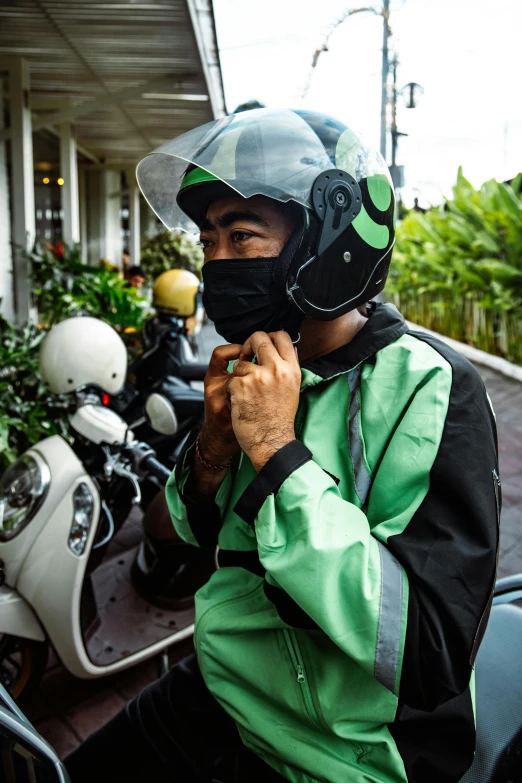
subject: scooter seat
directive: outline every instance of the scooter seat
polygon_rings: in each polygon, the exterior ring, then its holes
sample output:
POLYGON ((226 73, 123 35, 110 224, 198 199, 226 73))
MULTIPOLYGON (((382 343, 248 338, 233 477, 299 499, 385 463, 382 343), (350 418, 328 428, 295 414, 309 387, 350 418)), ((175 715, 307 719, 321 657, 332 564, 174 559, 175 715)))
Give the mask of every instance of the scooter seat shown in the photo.
POLYGON ((460 783, 514 783, 522 780, 522 609, 513 604, 506 603, 493 606, 487 629, 476 660, 476 698, 477 744, 474 762, 460 783))

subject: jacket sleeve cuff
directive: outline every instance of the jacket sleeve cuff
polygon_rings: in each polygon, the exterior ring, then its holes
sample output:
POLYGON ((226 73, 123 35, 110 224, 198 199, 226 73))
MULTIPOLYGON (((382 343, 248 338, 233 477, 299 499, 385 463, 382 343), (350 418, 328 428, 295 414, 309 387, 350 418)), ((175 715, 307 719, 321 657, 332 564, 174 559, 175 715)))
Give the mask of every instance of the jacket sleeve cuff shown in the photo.
POLYGON ((303 443, 296 439, 287 444, 276 452, 263 467, 235 504, 234 512, 254 529, 256 518, 267 497, 271 494, 275 495, 281 486, 288 477, 313 457, 312 453, 303 443))

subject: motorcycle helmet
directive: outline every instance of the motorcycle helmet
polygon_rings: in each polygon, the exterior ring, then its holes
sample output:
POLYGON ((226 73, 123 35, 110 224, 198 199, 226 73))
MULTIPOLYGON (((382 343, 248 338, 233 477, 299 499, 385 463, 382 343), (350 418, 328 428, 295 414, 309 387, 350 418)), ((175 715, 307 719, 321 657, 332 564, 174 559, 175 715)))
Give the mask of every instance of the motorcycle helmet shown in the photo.
POLYGON ((154 282, 153 293, 153 305, 157 311, 180 317, 189 317, 195 313, 197 304, 197 295, 200 289, 200 282, 195 274, 187 270, 181 269, 171 269, 159 275, 154 282))
POLYGON ((395 199, 390 175, 382 156, 367 144, 359 133, 330 116, 315 112, 260 108, 231 115, 196 128, 164 144, 145 157, 137 166, 137 179, 142 192, 152 209, 168 228, 196 232, 209 204, 216 199, 234 193, 246 198, 261 195, 283 203, 294 202, 299 205, 302 218, 298 236, 281 256, 275 272, 275 283, 301 314, 323 320, 331 320, 369 301, 385 287, 395 236, 395 199))
POLYGON ((125 380, 127 368, 127 352, 123 342, 115 330, 105 322, 93 317, 78 316, 66 319, 53 327, 41 344, 39 355, 39 366, 42 377, 54 394, 61 394, 74 391, 83 386, 93 385, 110 394, 117 394, 122 388, 125 380))

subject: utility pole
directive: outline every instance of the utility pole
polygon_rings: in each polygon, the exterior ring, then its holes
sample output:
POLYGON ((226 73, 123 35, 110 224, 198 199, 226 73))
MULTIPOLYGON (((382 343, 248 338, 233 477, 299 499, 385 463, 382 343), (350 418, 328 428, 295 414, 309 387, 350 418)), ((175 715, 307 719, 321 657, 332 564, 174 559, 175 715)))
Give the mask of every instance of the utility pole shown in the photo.
POLYGON ((396 160, 397 156, 398 141, 401 136, 407 136, 408 134, 399 131, 397 127, 397 104, 399 92, 397 88, 397 75, 398 57, 395 53, 393 60, 393 73, 392 96, 391 104, 392 108, 391 129, 392 148, 391 153, 391 162, 390 171, 395 189, 403 187, 404 183, 404 170, 402 166, 397 166, 396 160))
POLYGON ((393 60, 392 110, 391 134, 392 140, 392 168, 395 169, 396 163, 396 157, 398 142, 398 136, 400 135, 397 128, 397 69, 398 59, 395 53, 393 60))
POLYGON ((388 101, 387 88, 389 69, 388 42, 390 33, 389 20, 389 10, 390 0, 383 0, 383 8, 382 12, 383 20, 383 37, 382 60, 382 80, 381 103, 380 145, 380 151, 385 161, 386 159, 387 115, 387 107, 388 101))

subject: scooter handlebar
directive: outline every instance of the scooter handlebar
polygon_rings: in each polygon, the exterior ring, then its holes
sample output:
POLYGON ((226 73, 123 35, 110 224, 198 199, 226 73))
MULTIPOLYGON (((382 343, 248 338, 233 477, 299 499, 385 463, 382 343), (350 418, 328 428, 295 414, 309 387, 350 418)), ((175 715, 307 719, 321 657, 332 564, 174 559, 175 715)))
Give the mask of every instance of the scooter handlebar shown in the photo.
POLYGON ((153 456, 149 455, 144 458, 140 465, 141 469, 155 476, 160 481, 162 485, 165 485, 170 477, 171 473, 166 467, 153 456))

